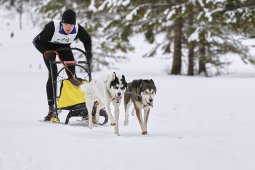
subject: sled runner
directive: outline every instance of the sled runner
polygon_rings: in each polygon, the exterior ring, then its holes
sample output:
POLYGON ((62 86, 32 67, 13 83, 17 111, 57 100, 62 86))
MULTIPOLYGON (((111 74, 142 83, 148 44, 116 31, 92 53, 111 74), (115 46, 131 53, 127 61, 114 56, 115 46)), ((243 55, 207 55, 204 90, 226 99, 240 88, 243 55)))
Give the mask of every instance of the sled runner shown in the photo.
MULTIPOLYGON (((78 60, 70 61, 62 61, 59 56, 58 52, 68 50, 77 51, 81 53, 80 56, 85 55, 86 57, 86 52, 78 48, 62 48, 55 51, 47 51, 45 55, 48 53, 55 53, 59 61, 54 61, 50 60, 50 64, 51 72, 52 73, 52 67, 54 64, 58 65, 62 65, 62 68, 58 71, 55 83, 53 79, 54 76, 52 75, 52 82, 54 101, 54 108, 56 108, 56 115, 51 120, 51 122, 59 122, 58 114, 63 110, 68 110, 69 112, 64 123, 68 125, 70 117, 79 116, 84 120, 88 120, 88 112, 86 106, 85 93, 81 91, 79 86, 92 80, 91 73, 91 61, 76 61, 78 60), (76 69, 74 74, 69 68, 72 67, 76 69), (67 72, 73 76, 71 78, 67 76, 67 72), (55 86, 57 88, 54 88, 54 84, 55 86)), ((100 121, 102 117, 105 120, 101 123, 98 123, 102 125, 108 123, 108 117, 106 111, 102 108, 99 113, 100 113, 100 121)), ((97 101, 94 101, 94 105, 92 115, 95 119, 95 112, 97 105, 97 101)))

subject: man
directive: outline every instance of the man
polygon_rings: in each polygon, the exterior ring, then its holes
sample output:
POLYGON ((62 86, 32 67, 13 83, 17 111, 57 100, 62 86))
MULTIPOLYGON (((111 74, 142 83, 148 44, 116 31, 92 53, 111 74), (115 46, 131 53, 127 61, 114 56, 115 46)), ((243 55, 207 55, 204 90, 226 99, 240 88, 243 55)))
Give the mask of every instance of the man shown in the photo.
MULTIPOLYGON (((61 21, 53 21, 49 22, 41 32, 34 38, 33 43, 39 52, 43 54, 47 54, 47 56, 43 56, 44 61, 47 68, 49 72, 48 79, 46 87, 49 109, 48 115, 43 119, 46 121, 50 121, 55 115, 54 100, 53 91, 55 88, 56 89, 57 67, 54 63, 52 66, 52 73, 50 67, 50 61, 57 59, 55 53, 45 53, 46 51, 55 50, 62 48, 66 48, 70 47, 70 45, 74 40, 79 39, 84 45, 87 55, 87 60, 90 61, 92 57, 91 48, 91 39, 89 35, 85 29, 81 25, 76 23, 76 15, 74 11, 69 9, 63 13, 61 21), (53 90, 52 84, 52 74, 54 80, 54 88, 53 90)), ((68 50, 69 51, 60 51, 59 56, 62 61, 73 61, 74 57, 72 51, 68 50)), ((68 68, 72 73, 66 70, 69 80, 75 85, 79 85, 80 83, 77 78, 73 78, 72 74, 75 75, 75 66, 69 66, 68 68)))

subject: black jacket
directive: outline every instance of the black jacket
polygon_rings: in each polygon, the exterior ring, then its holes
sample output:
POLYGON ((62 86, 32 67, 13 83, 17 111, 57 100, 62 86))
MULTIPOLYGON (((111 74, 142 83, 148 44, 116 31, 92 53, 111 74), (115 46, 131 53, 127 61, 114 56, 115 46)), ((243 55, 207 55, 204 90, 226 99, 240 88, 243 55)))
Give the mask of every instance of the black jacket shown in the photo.
MULTIPOLYGON (((50 22, 49 22, 39 34, 34 38, 33 42, 36 46, 37 48, 42 54, 50 48, 66 46, 66 44, 55 44, 51 42, 50 42, 54 34, 55 30, 54 22, 52 21, 50 22)), ((75 40, 78 39, 84 44, 84 49, 85 47, 86 52, 91 52, 91 38, 85 29, 79 24, 78 25, 78 32, 76 38, 75 36, 75 40)), ((70 44, 67 45, 70 46, 70 44)))

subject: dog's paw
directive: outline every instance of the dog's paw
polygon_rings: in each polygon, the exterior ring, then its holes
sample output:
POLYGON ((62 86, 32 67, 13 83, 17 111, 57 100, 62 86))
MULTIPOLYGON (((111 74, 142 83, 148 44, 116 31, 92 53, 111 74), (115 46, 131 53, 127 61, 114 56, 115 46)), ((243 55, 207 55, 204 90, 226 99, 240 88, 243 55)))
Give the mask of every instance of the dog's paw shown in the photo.
POLYGON ((93 125, 93 123, 92 123, 87 126, 91 129, 92 129, 93 125))
POLYGON ((112 120, 111 123, 112 126, 115 126, 116 124, 115 120, 112 120))
POLYGON ((148 135, 148 133, 149 132, 146 131, 142 132, 142 135, 148 135))
POLYGON ((116 125, 114 129, 114 133, 118 136, 120 136, 119 131, 118 125, 116 125))

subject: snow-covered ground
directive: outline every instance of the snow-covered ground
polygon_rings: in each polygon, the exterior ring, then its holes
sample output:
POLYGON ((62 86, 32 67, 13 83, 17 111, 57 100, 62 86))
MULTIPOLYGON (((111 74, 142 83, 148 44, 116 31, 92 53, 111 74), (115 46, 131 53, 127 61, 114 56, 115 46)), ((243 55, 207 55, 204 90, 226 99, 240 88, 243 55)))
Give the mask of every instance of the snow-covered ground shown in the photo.
MULTIPOLYGON (((150 115, 148 129, 149 135, 142 137, 136 117, 130 116, 130 124, 127 128, 123 125, 125 108, 121 107, 121 115, 120 136, 116 136, 113 132, 113 128, 108 124, 104 126, 95 126, 90 130, 86 125, 77 123, 75 118, 71 119, 71 125, 64 125, 41 123, 38 119, 43 119, 47 112, 45 85, 47 78, 47 72, 41 56, 31 43, 38 30, 16 31, 13 39, 9 38, 8 30, 0 33, 0 54, 1 58, 0 67, 1 82, 0 95, 0 103, 1 107, 0 116, 0 170, 54 170, 58 169, 65 170, 74 170, 88 169, 99 170, 103 169, 108 170, 139 170, 143 169, 150 170, 206 170, 255 170, 255 123, 254 106, 255 96, 254 90, 255 84, 255 69, 250 66, 245 66, 238 62, 230 68, 230 75, 226 76, 206 78, 202 77, 170 76, 165 73, 166 67, 170 65, 169 59, 159 58, 141 59, 142 46, 134 53, 128 55, 130 60, 116 65, 116 69, 93 73, 93 79, 114 71, 125 74, 128 81, 139 78, 151 78, 156 82, 157 90, 154 106, 150 115)), ((62 123, 66 115, 65 111, 60 116, 62 123)))

